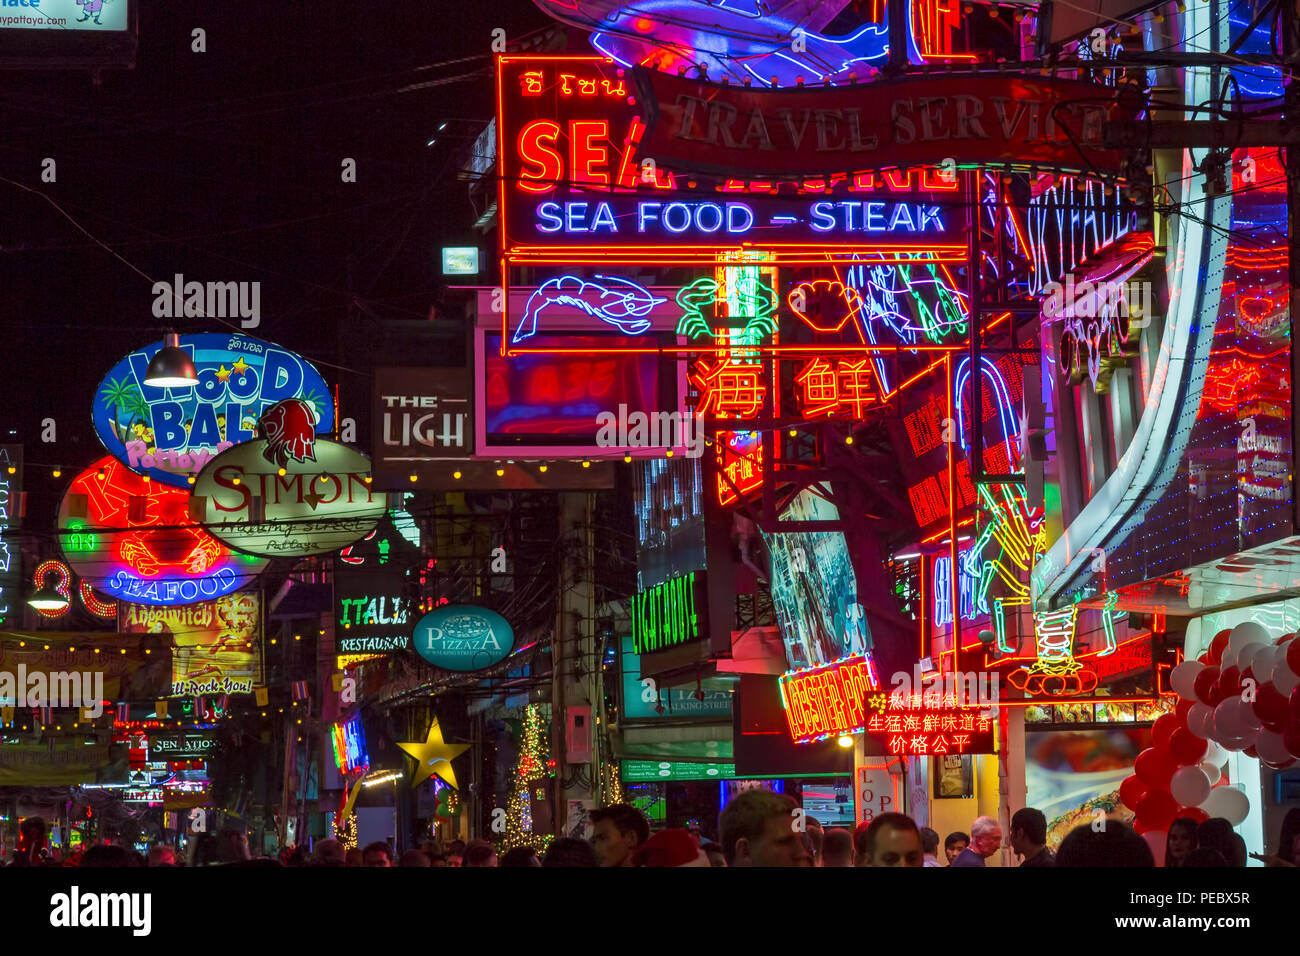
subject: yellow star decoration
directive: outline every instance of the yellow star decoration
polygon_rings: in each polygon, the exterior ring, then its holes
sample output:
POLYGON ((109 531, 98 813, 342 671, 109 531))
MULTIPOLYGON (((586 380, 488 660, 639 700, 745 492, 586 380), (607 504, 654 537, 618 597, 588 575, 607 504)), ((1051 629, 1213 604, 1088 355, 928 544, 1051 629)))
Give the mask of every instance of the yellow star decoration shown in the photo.
POLYGON ((451 761, 470 748, 469 744, 458 745, 448 744, 444 741, 439 722, 435 719, 430 727, 427 738, 424 742, 397 743, 397 746, 417 761, 418 768, 411 782, 412 789, 434 774, 457 790, 458 786, 451 761), (445 766, 437 766, 445 762, 445 766))
POLYGON ((226 368, 223 363, 216 374, 216 378, 223 383, 227 381, 231 374, 231 370, 226 368))
POLYGON ((233 365, 232 368, 235 373, 242 375, 249 366, 246 363, 241 356, 233 365))

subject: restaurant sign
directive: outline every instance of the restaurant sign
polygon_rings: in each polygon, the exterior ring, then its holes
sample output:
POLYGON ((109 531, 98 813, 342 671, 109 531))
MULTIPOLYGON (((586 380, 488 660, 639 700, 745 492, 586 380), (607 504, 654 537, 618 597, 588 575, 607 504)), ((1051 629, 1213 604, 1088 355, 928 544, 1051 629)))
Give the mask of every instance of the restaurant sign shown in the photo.
POLYGON ((267 438, 230 448, 207 464, 197 478, 191 500, 191 513, 216 537, 245 553, 274 557, 296 557, 333 552, 354 543, 373 530, 386 509, 386 497, 372 489, 369 459, 345 445, 316 438, 305 402, 294 399, 271 408, 260 425, 267 438))

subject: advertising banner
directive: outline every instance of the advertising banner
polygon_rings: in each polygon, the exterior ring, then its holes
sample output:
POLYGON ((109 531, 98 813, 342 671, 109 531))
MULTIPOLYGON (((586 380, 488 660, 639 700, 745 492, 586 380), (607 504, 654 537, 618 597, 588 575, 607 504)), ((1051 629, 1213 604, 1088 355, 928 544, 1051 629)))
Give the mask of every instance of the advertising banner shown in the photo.
POLYGON ((730 175, 752 179, 812 175, 890 167, 941 166, 949 159, 966 166, 1014 163, 1075 169, 1118 169, 1122 158, 1117 151, 1083 149, 1078 145, 1098 136, 1103 124, 1135 118, 1136 111, 1120 106, 1113 89, 1074 80, 986 73, 910 78, 852 86, 772 89, 718 85, 638 67, 631 75, 647 129, 637 151, 637 160, 650 156, 666 169, 730 175))
POLYGON ((147 607, 129 604, 119 605, 119 627, 123 632, 169 635, 174 646, 170 676, 170 696, 196 696, 210 694, 248 694, 263 681, 260 639, 260 597, 254 593, 239 593, 184 607, 147 607))
POLYGON ((9 0, 0 7, 0 28, 9 29, 105 32, 125 31, 130 27, 129 6, 136 0, 9 0))
MULTIPOLYGON (((171 667, 171 642, 164 638, 100 632, 39 632, 8 632, 6 641, 0 641, 0 697, 23 696, 24 685, 28 694, 39 691, 52 697, 79 696, 99 702, 154 701, 166 695, 171 667)), ((61 706, 52 699, 50 706, 61 706)))
POLYGON ((413 624, 419 615, 407 582, 420 557, 420 531, 413 517, 403 511, 384 516, 374 531, 342 552, 335 561, 336 641, 339 654, 366 654, 389 653, 410 649, 413 624))

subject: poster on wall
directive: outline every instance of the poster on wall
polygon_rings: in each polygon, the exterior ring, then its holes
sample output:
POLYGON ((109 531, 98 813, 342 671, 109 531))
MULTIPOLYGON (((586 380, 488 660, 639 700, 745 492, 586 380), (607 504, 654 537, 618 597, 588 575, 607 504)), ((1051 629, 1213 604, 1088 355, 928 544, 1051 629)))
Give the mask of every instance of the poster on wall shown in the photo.
POLYGON ((255 593, 238 593, 202 603, 181 607, 156 607, 122 604, 119 609, 119 628, 122 632, 169 635, 173 643, 170 697, 215 694, 250 694, 262 681, 262 660, 260 642, 260 597, 255 593))
MULTIPOLYGON (((870 628, 859 600, 856 576, 844 533, 835 531, 765 533, 771 563, 772 599, 791 669, 816 666, 857 655, 865 655, 871 646, 870 628)), ((798 493, 781 517, 783 521, 839 521, 838 507, 809 488, 798 493)))
POLYGON ((1055 851, 1063 837, 1077 826, 1091 822, 1098 813, 1131 825, 1134 813, 1120 802, 1119 789, 1124 779, 1132 774, 1136 756, 1149 744, 1150 730, 1145 728, 1083 731, 1058 731, 1027 733, 1025 737, 1027 804, 1043 811, 1048 823, 1047 846, 1055 851))
POLYGON ((92 408, 96 435, 107 451, 135 471, 174 488, 188 488, 190 476, 197 474, 214 456, 236 444, 258 437, 256 424, 266 410, 287 398, 300 398, 314 411, 314 430, 325 435, 334 431, 333 394, 318 371, 306 359, 276 345, 243 335, 205 333, 180 336, 180 348, 192 358, 198 374, 198 384, 187 388, 161 388, 143 384, 149 362, 163 348, 160 340, 130 354, 113 366, 95 390, 92 408))

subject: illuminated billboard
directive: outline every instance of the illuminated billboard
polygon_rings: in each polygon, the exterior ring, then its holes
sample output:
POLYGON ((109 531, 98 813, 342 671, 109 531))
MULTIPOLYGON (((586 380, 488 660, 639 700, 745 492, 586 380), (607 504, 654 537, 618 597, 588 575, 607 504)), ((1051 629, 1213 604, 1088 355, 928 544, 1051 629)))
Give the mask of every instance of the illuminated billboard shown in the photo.
POLYGON ((159 388, 143 384, 149 362, 163 346, 160 340, 132 353, 116 364, 95 389, 92 409, 96 434, 107 451, 136 471, 170 486, 184 489, 211 458, 235 444, 256 438, 256 422, 269 407, 287 398, 300 398, 313 408, 318 433, 331 433, 335 424, 332 392, 314 367, 295 353, 239 333, 181 335, 180 348, 192 358, 198 373, 198 384, 188 388, 159 388))
MULTIPOLYGON (((871 645, 871 631, 859 600, 856 576, 844 534, 835 530, 765 534, 771 565, 772 599, 790 668, 812 667, 867 653, 871 645)), ((811 489, 804 489, 791 502, 780 518, 784 521, 838 521, 838 507, 811 489)))
POLYGON ((200 603, 181 607, 151 607, 128 604, 120 604, 118 618, 120 632, 170 635, 173 642, 170 697, 230 694, 252 694, 254 687, 262 684, 262 665, 260 641, 261 613, 259 594, 237 593, 200 603))
POLYGON ((862 655, 835 661, 825 665, 788 672, 779 679, 781 695, 792 739, 797 743, 806 743, 862 732, 866 724, 866 702, 868 690, 880 686, 869 657, 862 655))
MULTIPOLYGON (((663 154, 637 149, 653 112, 633 89, 630 74, 611 60, 593 56, 521 57, 498 57, 498 123, 503 241, 508 254, 529 255, 555 249, 612 247, 664 251, 684 260, 711 261, 713 249, 752 243, 781 252, 813 247, 848 250, 867 244, 899 248, 960 246, 966 223, 957 176, 941 177, 937 171, 850 176, 844 173, 869 168, 858 156, 845 155, 837 176, 783 192, 767 182, 757 190, 727 179, 726 170, 715 169, 720 181, 704 186, 656 167, 653 158, 663 154)), ((816 140, 822 121, 803 118, 800 139, 816 140)))
POLYGON ((135 0, 6 0, 0 7, 0 28, 19 30, 45 30, 111 33, 125 31, 131 27, 130 8, 135 0))
POLYGON ((189 516, 190 494, 147 479, 112 457, 104 457, 74 478, 61 504, 58 521, 61 544, 68 565, 88 584, 125 602, 154 605, 190 604, 227 595, 249 584, 264 568, 266 559, 233 552, 189 516))

